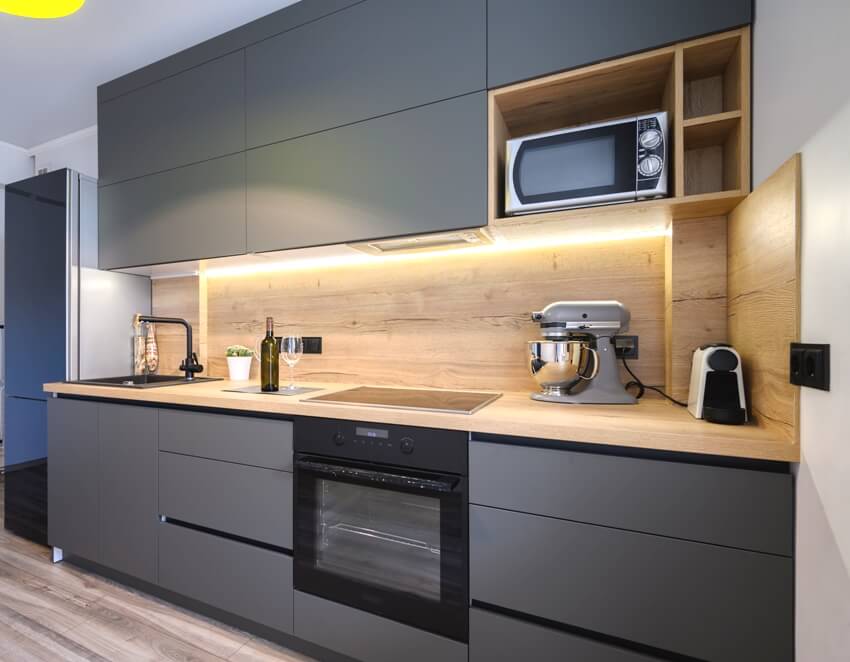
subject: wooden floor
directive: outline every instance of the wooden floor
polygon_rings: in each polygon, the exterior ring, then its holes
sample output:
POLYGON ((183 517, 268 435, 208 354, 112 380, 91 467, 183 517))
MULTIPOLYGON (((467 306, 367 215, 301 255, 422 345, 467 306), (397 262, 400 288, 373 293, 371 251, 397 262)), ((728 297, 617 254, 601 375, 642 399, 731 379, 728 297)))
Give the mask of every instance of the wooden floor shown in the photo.
MULTIPOLYGON (((310 662, 310 659, 239 631, 85 572, 68 564, 52 564, 47 549, 10 534, 3 529, 0 519, 0 660, 7 661, 142 661, 165 660, 175 662, 195 662, 229 660, 236 662, 310 662)), ((2 493, 0 489, 0 518, 3 510, 2 493)))

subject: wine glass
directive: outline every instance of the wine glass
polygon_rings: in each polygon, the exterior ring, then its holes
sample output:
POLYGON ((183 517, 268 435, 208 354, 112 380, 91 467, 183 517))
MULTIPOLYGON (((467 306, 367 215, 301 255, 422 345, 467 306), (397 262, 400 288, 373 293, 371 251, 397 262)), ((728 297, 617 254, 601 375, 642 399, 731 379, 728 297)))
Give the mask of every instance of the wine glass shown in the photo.
POLYGON ((293 390, 297 388, 294 382, 294 369, 296 365, 300 360, 303 354, 303 341, 301 336, 293 335, 282 337, 281 346, 281 357, 289 367, 290 373, 290 382, 286 389, 293 390))

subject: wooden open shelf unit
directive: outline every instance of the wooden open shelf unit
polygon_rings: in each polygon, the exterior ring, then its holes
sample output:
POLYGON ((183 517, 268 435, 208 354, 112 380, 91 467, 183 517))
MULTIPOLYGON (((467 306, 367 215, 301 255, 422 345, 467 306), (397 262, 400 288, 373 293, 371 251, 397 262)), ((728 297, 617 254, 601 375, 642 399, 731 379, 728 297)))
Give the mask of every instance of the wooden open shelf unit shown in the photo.
POLYGON ((536 226, 548 223, 565 228, 578 219, 597 217, 601 228, 616 216, 620 224, 630 219, 634 229, 640 229, 648 208, 667 214, 668 221, 728 214, 748 195, 750 186, 750 28, 743 28, 494 90, 489 93, 489 128, 488 196, 489 224, 496 234, 515 231, 524 226, 536 226), (671 196, 664 199, 509 217, 504 214, 506 140, 511 138, 661 110, 668 112, 672 147, 669 151, 671 196))

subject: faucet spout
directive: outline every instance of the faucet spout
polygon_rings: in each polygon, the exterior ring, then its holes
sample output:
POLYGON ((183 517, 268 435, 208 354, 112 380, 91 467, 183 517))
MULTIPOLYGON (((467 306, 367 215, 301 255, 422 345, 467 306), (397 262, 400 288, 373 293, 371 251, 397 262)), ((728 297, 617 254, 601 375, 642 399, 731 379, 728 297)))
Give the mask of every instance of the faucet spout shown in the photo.
POLYGON ((185 319, 179 318, 163 317, 144 315, 135 315, 136 322, 146 322, 158 324, 174 324, 183 326, 186 333, 186 357, 180 366, 180 370, 184 371, 186 380, 190 381, 194 379, 195 373, 199 373, 203 371, 204 367, 198 362, 197 354, 193 352, 193 334, 191 325, 185 319))

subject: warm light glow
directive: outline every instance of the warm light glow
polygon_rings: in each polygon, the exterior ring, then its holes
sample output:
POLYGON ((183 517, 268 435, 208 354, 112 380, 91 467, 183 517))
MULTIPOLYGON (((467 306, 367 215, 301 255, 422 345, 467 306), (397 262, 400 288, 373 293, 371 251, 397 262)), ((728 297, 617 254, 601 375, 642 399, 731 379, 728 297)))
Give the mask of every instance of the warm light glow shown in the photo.
POLYGON ((77 12, 84 4, 86 0, 0 0, 0 13, 5 13, 23 17, 42 19, 61 18, 77 12))
POLYGON ((563 237, 551 236, 520 240, 511 240, 497 239, 493 244, 483 245, 472 245, 468 247, 411 253, 402 253, 382 255, 356 254, 285 260, 258 264, 214 267, 209 265, 205 271, 208 278, 247 276, 259 274, 301 270, 327 269, 363 265, 381 265, 417 261, 438 260, 456 256, 481 255, 490 254, 495 255, 528 250, 536 250, 566 246, 662 237, 668 232, 666 228, 659 228, 602 233, 589 233, 563 237))

